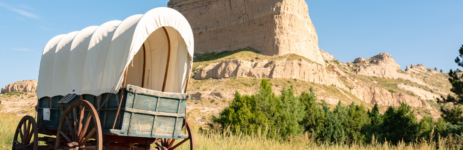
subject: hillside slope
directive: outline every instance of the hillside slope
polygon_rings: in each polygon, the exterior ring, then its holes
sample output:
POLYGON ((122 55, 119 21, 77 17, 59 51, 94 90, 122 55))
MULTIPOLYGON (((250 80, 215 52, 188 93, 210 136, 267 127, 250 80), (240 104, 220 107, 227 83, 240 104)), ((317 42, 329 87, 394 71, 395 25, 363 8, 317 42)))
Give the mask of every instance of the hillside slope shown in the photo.
POLYGON ((233 98, 235 91, 245 94, 252 94, 256 92, 262 78, 269 78, 277 94, 284 88, 294 87, 298 93, 306 91, 313 87, 319 99, 323 99, 332 105, 340 101, 344 104, 349 104, 353 102, 370 107, 377 104, 383 108, 387 106, 399 106, 402 102, 414 107, 417 117, 431 116, 435 119, 439 117, 439 105, 435 103, 435 98, 449 94, 451 86, 447 79, 447 74, 439 72, 433 69, 428 69, 421 65, 407 66, 407 70, 403 71, 390 54, 382 53, 367 59, 357 58, 353 62, 343 63, 335 59, 328 53, 321 51, 325 59, 326 64, 322 65, 295 54, 291 54, 275 57, 266 56, 249 48, 236 51, 215 53, 196 54, 195 59, 193 80, 190 81, 188 92, 193 95, 193 101, 190 102, 188 110, 198 123, 206 123, 209 115, 218 115, 221 109, 227 106, 233 98))

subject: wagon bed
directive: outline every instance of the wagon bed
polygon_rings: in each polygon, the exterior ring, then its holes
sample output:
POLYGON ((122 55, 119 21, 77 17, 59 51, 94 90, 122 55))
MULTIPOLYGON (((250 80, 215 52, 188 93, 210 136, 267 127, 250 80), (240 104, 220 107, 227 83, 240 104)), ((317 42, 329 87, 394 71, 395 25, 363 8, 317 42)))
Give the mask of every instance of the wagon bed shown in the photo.
MULTIPOLYGON (((96 108, 101 108, 98 111, 104 135, 112 135, 138 137, 159 138, 182 139, 187 138, 189 135, 179 134, 184 123, 186 101, 190 96, 187 94, 162 92, 143 88, 137 86, 129 85, 125 89, 125 95, 121 96, 122 92, 116 94, 104 94, 100 97, 89 95, 83 95, 82 98, 88 101, 96 108), (120 101, 123 97, 120 108, 120 114, 116 115, 118 110, 120 101)), ((59 125, 59 118, 61 118, 63 113, 58 107, 65 107, 76 100, 80 99, 81 97, 77 95, 69 95, 73 98, 67 100, 60 96, 50 98, 48 97, 41 98, 39 101, 38 113, 39 127, 43 127, 38 131, 44 134, 51 133, 55 133, 59 125), (43 109, 50 109, 51 115, 49 120, 43 120, 43 109), (65 102, 58 101, 59 98, 66 100, 65 102)), ((71 114, 70 119, 74 119, 71 114)), ((66 127, 64 130, 69 131, 66 127)))

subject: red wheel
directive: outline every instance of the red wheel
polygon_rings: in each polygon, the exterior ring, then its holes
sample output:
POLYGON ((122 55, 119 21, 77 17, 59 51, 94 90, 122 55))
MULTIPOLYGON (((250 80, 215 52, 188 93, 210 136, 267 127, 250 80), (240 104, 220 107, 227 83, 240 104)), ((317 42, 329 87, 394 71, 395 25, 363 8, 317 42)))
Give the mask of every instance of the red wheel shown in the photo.
POLYGON ((175 139, 160 139, 155 142, 155 143, 157 146, 156 148, 159 150, 174 150, 180 146, 184 144, 189 143, 190 150, 195 150, 194 139, 192 132, 192 130, 190 126, 186 120, 186 118, 184 118, 184 122, 183 129, 186 129, 183 131, 187 132, 188 138, 184 139, 177 143, 175 139))
POLYGON ((103 145, 102 130, 99 117, 97 111, 92 105, 92 104, 85 100, 78 100, 70 104, 70 105, 66 110, 61 118, 56 137, 55 149, 60 148, 60 140, 63 136, 67 143, 65 146, 66 149, 90 149, 103 150, 103 145), (72 111, 73 116, 72 123, 68 116, 72 111), (66 125, 69 131, 67 132, 62 129, 66 125))
POLYGON ((13 140, 13 144, 12 149, 15 150, 38 150, 38 134, 37 125, 35 119, 31 116, 26 116, 21 119, 21 120, 18 125, 15 132, 13 140), (19 136, 20 140, 17 140, 19 136))

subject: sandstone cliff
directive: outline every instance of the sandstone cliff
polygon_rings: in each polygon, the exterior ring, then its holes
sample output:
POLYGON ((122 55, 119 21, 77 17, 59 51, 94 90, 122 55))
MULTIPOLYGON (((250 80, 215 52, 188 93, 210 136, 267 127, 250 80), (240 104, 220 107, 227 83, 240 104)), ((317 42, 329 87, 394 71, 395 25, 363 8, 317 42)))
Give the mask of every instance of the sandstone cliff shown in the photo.
POLYGON ((249 1, 227 0, 169 0, 168 6, 177 10, 183 14, 188 20, 193 29, 195 41, 195 53, 215 52, 238 49, 248 47, 252 47, 260 51, 264 54, 272 56, 283 55, 290 53, 294 53, 303 56, 321 64, 325 63, 320 53, 318 45, 318 38, 313 24, 308 13, 308 7, 304 0, 255 0, 249 1))
POLYGON ((275 78, 280 78, 295 79, 317 83, 321 84, 342 86, 342 84, 335 74, 328 73, 325 67, 319 64, 311 62, 308 62, 302 59, 289 61, 285 60, 273 61, 265 60, 253 62, 245 61, 237 59, 233 59, 229 60, 225 60, 218 63, 212 63, 207 66, 203 68, 197 73, 193 77, 198 80, 210 78, 218 79, 234 77, 245 77, 268 78, 274 79, 275 78))
POLYGON ((360 57, 354 60, 354 63, 358 66, 356 70, 357 73, 369 76, 375 76, 389 78, 387 77, 392 78, 396 76, 397 76, 397 70, 400 70, 400 65, 395 62, 395 61, 390 54, 386 53, 381 53, 377 55, 367 59, 360 57))
POLYGON ((325 50, 320 49, 320 52, 324 60, 328 61, 332 61, 335 60, 333 55, 328 53, 329 52, 323 51, 325 50))
POLYGON ((14 91, 28 92, 35 93, 37 89, 37 81, 35 80, 24 80, 22 81, 17 81, 17 82, 6 85, 4 89, 3 87, 1 90, 1 93, 16 92, 14 91))

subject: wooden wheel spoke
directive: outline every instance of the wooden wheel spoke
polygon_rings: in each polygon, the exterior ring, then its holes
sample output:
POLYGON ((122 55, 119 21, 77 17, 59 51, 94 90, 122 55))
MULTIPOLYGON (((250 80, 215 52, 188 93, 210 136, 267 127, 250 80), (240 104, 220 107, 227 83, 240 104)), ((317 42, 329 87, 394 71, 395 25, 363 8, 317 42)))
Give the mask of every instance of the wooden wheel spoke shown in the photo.
POLYGON ((96 128, 93 128, 89 134, 84 138, 86 139, 83 139, 80 143, 80 145, 83 145, 92 137, 96 130, 96 128))
POLYGON ((70 143, 72 142, 72 139, 67 136, 63 131, 59 131, 62 136, 70 143))
POLYGON ((77 130, 78 126, 78 120, 76 107, 73 107, 73 122, 74 126, 73 127, 75 135, 74 133, 73 138, 76 142, 77 140, 78 134, 77 130))
POLYGON ((26 137, 27 139, 29 132, 28 134, 26 127, 27 129, 27 121, 26 119, 23 123, 22 127, 23 127, 24 138, 22 139, 22 143, 25 144, 26 144, 27 140, 26 142, 26 137))
POLYGON ((168 148, 171 148, 175 142, 175 139, 174 139, 170 141, 168 145, 168 148))
POLYGON ((65 119, 68 126, 68 128, 70 132, 72 138, 71 142, 74 141, 74 129, 73 129, 69 119, 68 116, 65 116, 65 119))
POLYGON ((29 144, 32 137, 34 133, 33 134, 33 129, 31 128, 32 124, 30 121, 28 124, 27 131, 25 131, 29 133, 27 135, 29 136, 26 136, 26 143, 24 144, 29 144))
POLYGON ((19 127, 18 129, 17 129, 20 135, 20 137, 22 142, 19 143, 24 143, 24 135, 19 127))
POLYGON ((189 140, 191 138, 187 138, 183 140, 171 148, 172 149, 174 149, 181 145, 185 142, 189 140))
POLYGON ((80 140, 81 136, 82 138, 84 134, 85 136, 85 133, 81 132, 82 130, 82 124, 83 118, 85 114, 85 107, 84 105, 81 109, 80 116, 78 124, 78 131, 77 129, 78 135, 78 140, 80 140))
POLYGON ((162 148, 162 146, 160 145, 163 145, 158 143, 160 142, 155 142, 155 143, 158 147, 162 148))
POLYGON ((84 136, 87 131, 89 125, 93 116, 92 114, 89 114, 86 120, 83 130, 80 132, 82 133, 79 138, 79 142, 82 141, 85 136, 84 136))

